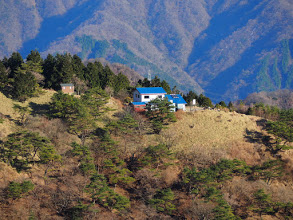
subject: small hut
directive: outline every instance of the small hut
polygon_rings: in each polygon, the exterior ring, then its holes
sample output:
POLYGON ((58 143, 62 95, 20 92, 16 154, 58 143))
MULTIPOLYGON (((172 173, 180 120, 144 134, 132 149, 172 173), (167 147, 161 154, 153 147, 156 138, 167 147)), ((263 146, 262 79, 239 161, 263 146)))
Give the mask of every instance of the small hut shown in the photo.
POLYGON ((71 94, 70 95, 74 93, 74 84, 70 83, 66 84, 60 84, 61 88, 63 93, 67 94, 71 94))

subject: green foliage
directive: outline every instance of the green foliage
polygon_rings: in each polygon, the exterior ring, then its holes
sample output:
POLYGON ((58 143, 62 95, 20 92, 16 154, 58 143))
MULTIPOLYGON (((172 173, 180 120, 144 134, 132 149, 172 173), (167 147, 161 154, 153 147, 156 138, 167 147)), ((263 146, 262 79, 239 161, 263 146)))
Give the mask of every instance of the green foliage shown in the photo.
POLYGON ((105 92, 99 88, 95 88, 88 91, 78 99, 71 95, 65 94, 61 92, 54 94, 51 101, 49 105, 49 116, 52 117, 62 118, 68 122, 70 127, 69 131, 79 136, 82 142, 82 145, 84 145, 86 138, 93 132, 96 127, 95 122, 101 114, 105 112, 103 108, 109 98, 105 92))
POLYGON ((126 113, 120 120, 116 121, 112 121, 106 125, 106 127, 109 131, 109 132, 114 134, 116 135, 120 134, 126 137, 129 135, 134 134, 137 128, 138 128, 138 124, 137 122, 130 113, 126 113))
POLYGON ((175 204, 174 206, 173 202, 175 198, 174 194, 170 188, 166 189, 157 191, 153 198, 149 200, 149 204, 153 206, 158 212, 162 212, 171 215, 176 209, 175 204))
POLYGON ((166 94, 170 94, 172 92, 170 86, 167 82, 168 81, 163 80, 160 84, 160 88, 161 87, 168 93, 166 94))
POLYGON ((228 107, 230 111, 234 111, 234 106, 232 102, 230 101, 228 105, 228 107))
POLYGON ((99 87, 101 86, 101 81, 100 77, 101 77, 103 71, 103 67, 101 63, 97 62, 93 62, 95 63, 88 63, 86 68, 85 71, 84 75, 84 79, 88 81, 88 86, 92 88, 99 87))
POLYGON ((112 62, 122 61, 119 63, 126 64, 136 64, 142 66, 151 66, 152 64, 145 60, 137 56, 129 49, 127 44, 118 40, 115 39, 111 42, 116 51, 119 51, 118 54, 116 52, 110 59, 111 63, 112 62), (123 54, 123 58, 119 55, 122 54, 123 54))
POLYGON ((261 217, 262 214, 273 215, 277 213, 279 213, 283 215, 284 216, 292 216, 293 212, 292 207, 293 209, 293 203, 273 202, 271 196, 271 195, 264 193, 266 192, 262 189, 258 189, 254 194, 254 198, 253 211, 259 213, 261 217))
POLYGON ((82 51, 80 55, 82 59, 85 59, 87 56, 88 52, 90 52, 95 46, 96 40, 91 37, 93 36, 91 36, 84 35, 80 37, 76 37, 76 41, 81 44, 82 50, 82 51))
POLYGON ((73 121, 82 111, 84 107, 81 102, 80 99, 78 99, 71 95, 65 94, 61 92, 60 92, 53 94, 51 101, 49 105, 49 115, 50 117, 59 118, 65 119, 69 121, 73 121))
POLYGON ((201 169, 198 172, 196 168, 188 169, 190 168, 185 168, 183 172, 183 181, 186 185, 191 193, 195 194, 199 194, 203 196, 207 201, 212 201, 218 205, 213 209, 214 219, 238 219, 238 217, 234 215, 230 205, 225 201, 221 192, 218 185, 232 178, 236 175, 247 175, 251 173, 251 170, 249 166, 247 166, 245 162, 237 160, 226 160, 222 159, 220 162, 207 168, 201 169))
POLYGON ((26 131, 22 131, 20 132, 13 133, 8 136, 7 140, 2 143, 0 154, 0 159, 14 167, 19 171, 29 169, 29 165, 37 162, 46 164, 51 162, 58 161, 62 158, 58 155, 48 139, 39 135, 38 133, 26 131))
POLYGON ((276 57, 275 59, 272 72, 272 78, 274 82, 275 86, 277 89, 281 89, 282 85, 282 76, 278 68, 278 60, 276 57))
POLYGON ((99 146, 93 149, 96 154, 100 158, 101 162, 100 163, 101 167, 106 174, 108 178, 110 184, 127 186, 136 180, 132 176, 131 178, 132 173, 126 166, 126 164, 119 156, 120 153, 117 148, 116 142, 113 141, 107 129, 106 131, 101 138, 99 146))
POLYGON ((279 120, 277 121, 268 121, 267 124, 266 129, 269 133, 274 135, 276 138, 275 144, 271 146, 269 150, 274 154, 278 153, 279 151, 284 150, 292 149, 292 146, 288 145, 287 143, 293 142, 293 110, 291 109, 289 110, 283 110, 279 112, 279 120))
POLYGON ((251 115, 255 115, 257 116, 267 118, 265 119, 275 120, 279 118, 281 110, 277 107, 275 106, 271 106, 265 105, 262 103, 255 103, 253 107, 249 107, 247 114, 251 115))
POLYGON ((30 62, 42 64, 43 62, 43 60, 40 54, 37 50, 32 50, 28 55, 26 59, 28 60, 26 61, 32 61, 30 62))
POLYGON ((166 145, 162 144, 161 144, 154 146, 150 146, 146 148, 145 148, 143 157, 140 160, 140 161, 144 166, 148 166, 157 167, 165 161, 163 160, 171 160, 173 159, 173 155, 172 151, 169 150, 166 145))
POLYGON ((85 191, 90 194, 92 199, 94 203, 98 202, 97 203, 107 208, 111 209, 115 209, 119 211, 122 211, 129 208, 130 207, 130 203, 129 199, 116 193, 108 186, 106 178, 101 174, 94 174, 90 179, 91 182, 85 187, 85 191))
POLYGON ((18 104, 14 104, 13 107, 14 111, 18 113, 20 116, 19 123, 22 125, 24 125, 28 115, 29 115, 31 111, 30 111, 29 107, 25 106, 21 106, 18 104))
POLYGON ((118 81, 115 81, 116 77, 115 75, 108 66, 103 67, 103 65, 99 62, 95 62, 93 63, 88 63, 87 67, 85 68, 84 75, 83 79, 87 80, 88 84, 89 87, 92 88, 100 87, 100 88, 104 89, 108 86, 111 87, 115 87, 115 83, 118 81))
POLYGON ((262 216, 262 213, 270 214, 274 214, 277 212, 274 209, 271 205, 272 205, 271 197, 267 194, 266 195, 263 189, 260 189, 254 193, 255 200, 257 201, 258 208, 257 208, 253 210, 261 214, 262 216))
POLYGON ((141 80, 138 80, 137 86, 135 87, 151 87, 151 82, 146 78, 142 79, 144 80, 139 79, 141 80))
POLYGON ((84 80, 83 75, 84 77, 84 72, 85 66, 82 61, 80 57, 76 55, 73 55, 72 60, 72 64, 74 75, 78 77, 79 78, 84 80))
POLYGON ((281 121, 277 122, 268 122, 267 125, 268 126, 267 129, 269 132, 270 133, 275 135, 283 140, 287 142, 293 142, 293 127, 289 125, 285 122, 281 121))
POLYGON ((47 57, 44 61, 43 66, 43 70, 44 68, 43 74, 45 77, 45 86, 49 88, 54 88, 52 89, 59 90, 60 88, 60 83, 70 83, 75 73, 75 69, 74 68, 76 64, 73 58, 70 53, 66 53, 62 55, 57 53, 56 57, 55 57, 50 54, 47 57))
POLYGON ((8 81, 8 71, 2 62, 0 60, 0 88, 3 88, 7 85, 8 81))
POLYGON ((256 81, 254 87, 256 88, 254 88, 257 92, 264 91, 271 91, 275 89, 274 85, 268 73, 270 56, 268 54, 262 61, 262 62, 260 65, 260 69, 258 73, 257 72, 256 81))
POLYGON ((117 95, 119 91, 124 90, 126 90, 130 85, 130 83, 127 77, 128 76, 126 76, 121 73, 120 73, 115 77, 114 84, 114 94, 116 94, 117 95))
POLYGON ((105 57, 107 50, 110 46, 109 42, 106 40, 102 40, 100 41, 96 41, 95 46, 95 48, 93 48, 94 58, 98 58, 105 57))
POLYGON ((285 74, 288 70, 289 63, 291 56, 290 54, 289 41, 288 39, 285 39, 281 41, 282 55, 282 69, 285 74))
POLYGON ((108 104, 109 96, 105 91, 98 87, 88 90, 85 94, 84 93, 81 97, 81 100, 83 104, 89 108, 89 113, 96 119, 103 114, 106 110, 104 107, 104 106, 107 102, 108 104))
POLYGON ((239 217, 235 216, 231 207, 224 199, 217 200, 218 204, 213 210, 214 215, 214 219, 219 220, 236 220, 240 219, 239 217))
POLYGON ((15 73, 18 68, 20 68, 22 63, 24 62, 22 57, 20 53, 18 52, 13 52, 9 59, 8 59, 7 63, 7 67, 9 67, 11 72, 10 73, 10 78, 15 78, 15 73))
POLYGON ((134 182, 135 180, 136 179, 130 176, 132 173, 129 169, 125 168, 115 167, 113 169, 114 172, 109 175, 109 183, 113 184, 117 184, 128 185, 134 182))
POLYGON ((79 157, 79 161, 80 163, 79 167, 83 173, 83 174, 87 175, 92 174, 96 172, 94 161, 94 159, 91 155, 91 153, 88 147, 80 145, 75 142, 73 142, 71 146, 72 146, 73 150, 71 151, 75 157, 76 156, 79 157))
POLYGON ((159 77, 156 74, 155 78, 154 78, 150 81, 146 78, 142 79, 144 80, 139 80, 136 87, 161 87, 169 94, 171 94, 172 93, 171 88, 167 81, 163 80, 162 82, 159 77))
POLYGON ((219 104, 222 108, 223 107, 227 108, 227 106, 225 102, 224 101, 220 101, 219 104))
POLYGON ((187 105, 192 104, 193 99, 197 100, 198 98, 197 94, 195 92, 191 91, 190 91, 185 95, 183 95, 184 100, 189 104, 187 105))
POLYGON ((198 171, 196 168, 188 169, 190 168, 185 168, 183 172, 183 181, 188 187, 190 192, 198 192, 205 189, 206 187, 211 186, 218 185, 216 184, 231 179, 235 175, 248 175, 251 171, 250 167, 246 163, 242 161, 236 160, 227 160, 223 159, 216 164, 209 167, 210 168, 205 168, 198 171))
POLYGON ((67 210, 66 211, 66 215, 69 219, 76 220, 80 220, 84 219, 84 214, 88 213, 89 212, 99 212, 99 210, 92 210, 89 208, 93 205, 92 204, 88 205, 84 204, 83 203, 79 201, 77 205, 67 210))
POLYGON ((104 68, 102 73, 100 77, 101 83, 101 88, 104 89, 108 86, 111 87, 113 87, 115 82, 115 74, 113 73, 108 65, 107 64, 104 68))
POLYGON ((278 160, 270 160, 265 162, 260 166, 256 165, 257 166, 252 167, 253 174, 252 178, 258 178, 265 179, 267 182, 268 185, 271 181, 272 180, 277 178, 283 175, 284 173, 284 164, 282 161, 278 160))
POLYGON ((213 105, 210 99, 202 94, 199 95, 201 96, 199 96, 197 101, 199 106, 204 107, 213 107, 213 105))
POLYGON ((30 191, 34 189, 34 184, 30 181, 23 181, 22 183, 18 183, 13 181, 11 182, 10 182, 8 187, 7 190, 7 196, 10 198, 17 199, 22 197, 30 191))
POLYGON ((290 89, 292 89, 293 87, 293 65, 292 65, 288 72, 287 77, 285 88, 290 89))
POLYGON ((35 95, 37 90, 38 85, 36 80, 32 73, 30 72, 20 73, 22 72, 17 72, 14 79, 13 87, 12 92, 12 96, 16 99, 20 101, 25 101, 26 99, 35 95))
POLYGON ((162 99, 154 99, 147 103, 146 108, 147 110, 146 115, 149 119, 152 124, 153 131, 157 134, 167 125, 172 122, 176 122, 176 118, 174 112, 172 112, 172 107, 173 109, 172 103, 171 103, 166 99, 160 100, 162 99))

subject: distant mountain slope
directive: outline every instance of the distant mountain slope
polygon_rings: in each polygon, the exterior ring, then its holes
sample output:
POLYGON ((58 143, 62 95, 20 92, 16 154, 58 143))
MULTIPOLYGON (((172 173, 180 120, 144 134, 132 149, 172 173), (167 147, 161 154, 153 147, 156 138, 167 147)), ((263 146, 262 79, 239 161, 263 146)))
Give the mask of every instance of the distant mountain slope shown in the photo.
POLYGON ((0 21, 3 27, 0 31, 0 57, 9 55, 12 51, 19 50, 24 56, 32 49, 38 48, 44 56, 49 53, 63 52, 78 53, 83 59, 104 58, 110 62, 125 64, 145 76, 148 71, 167 80, 173 85, 177 84, 179 88, 185 91, 192 89, 199 93, 203 91, 215 101, 243 98, 252 92, 271 91, 284 88, 293 89, 293 64, 291 54, 293 50, 293 2, 289 0, 260 0, 256 1, 238 0, 200 0, 196 1, 188 0, 143 0, 139 1, 127 0, 61 0, 57 1, 45 0, 27 0, 25 4, 14 0, 0 1, 0 21))
POLYGON ((244 101, 247 104, 262 103, 266 105, 275 106, 276 106, 283 109, 289 109, 293 108, 293 91, 285 90, 276 90, 278 91, 270 92, 265 92, 253 93, 248 96, 244 101))

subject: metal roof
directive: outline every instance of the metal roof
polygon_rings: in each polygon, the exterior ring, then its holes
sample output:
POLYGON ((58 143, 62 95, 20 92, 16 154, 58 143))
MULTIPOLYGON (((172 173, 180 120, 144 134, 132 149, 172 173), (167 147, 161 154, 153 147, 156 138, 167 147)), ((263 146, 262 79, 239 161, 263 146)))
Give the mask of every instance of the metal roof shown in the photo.
POLYGON ((168 101, 171 101, 172 99, 173 103, 178 104, 187 104, 187 103, 180 94, 170 94, 172 95, 166 95, 166 96, 168 99, 168 101))
POLYGON ((142 87, 140 88, 136 88, 139 93, 142 94, 166 94, 166 91, 161 87, 142 87))
POLYGON ((66 83, 68 84, 60 84, 61 87, 66 86, 74 86, 74 84, 70 83, 66 83))
POLYGON ((146 105, 146 103, 144 102, 132 102, 133 105, 146 105))

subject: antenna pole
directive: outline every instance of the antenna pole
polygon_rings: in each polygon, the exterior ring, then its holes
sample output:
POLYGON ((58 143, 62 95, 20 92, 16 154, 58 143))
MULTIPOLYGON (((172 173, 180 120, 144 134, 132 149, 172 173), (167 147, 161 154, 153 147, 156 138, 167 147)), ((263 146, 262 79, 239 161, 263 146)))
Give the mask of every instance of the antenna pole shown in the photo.
POLYGON ((148 80, 151 81, 151 73, 149 69, 148 74, 148 80))

